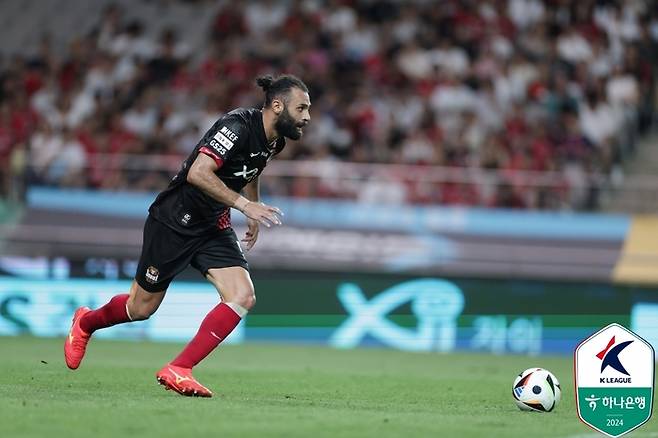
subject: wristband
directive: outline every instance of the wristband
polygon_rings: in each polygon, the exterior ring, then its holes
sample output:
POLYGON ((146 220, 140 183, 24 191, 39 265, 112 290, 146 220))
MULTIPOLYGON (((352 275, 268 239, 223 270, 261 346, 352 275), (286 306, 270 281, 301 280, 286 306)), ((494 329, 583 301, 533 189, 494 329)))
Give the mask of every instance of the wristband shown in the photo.
POLYGON ((234 203, 233 207, 241 211, 245 210, 244 209, 251 201, 242 196, 240 196, 234 203))

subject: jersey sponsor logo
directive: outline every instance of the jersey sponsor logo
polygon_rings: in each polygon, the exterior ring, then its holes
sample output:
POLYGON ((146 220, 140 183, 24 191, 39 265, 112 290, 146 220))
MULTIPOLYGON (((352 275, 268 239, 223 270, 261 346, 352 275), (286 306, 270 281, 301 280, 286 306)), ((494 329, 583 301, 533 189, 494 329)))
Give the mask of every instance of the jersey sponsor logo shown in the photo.
POLYGON ((238 136, 229 129, 225 126, 221 128, 220 133, 221 133, 226 136, 229 140, 233 142, 237 140, 238 138, 238 136))
POLYGON ((257 174, 259 169, 257 168, 253 168, 255 169, 248 170, 246 165, 243 165, 243 167, 242 171, 233 173, 236 176, 242 176, 244 179, 249 180, 253 179, 256 175, 257 174))
POLYGON ((225 156, 227 150, 214 139, 211 139, 210 144, 211 147, 222 156, 225 156))
POLYGON ((213 137, 213 139, 220 143, 223 146, 228 150, 229 150, 234 146, 234 142, 225 136, 222 132, 217 132, 213 137))
POLYGON ((152 283, 156 283, 159 277, 159 273, 158 269, 150 265, 147 269, 145 276, 147 282, 152 283))

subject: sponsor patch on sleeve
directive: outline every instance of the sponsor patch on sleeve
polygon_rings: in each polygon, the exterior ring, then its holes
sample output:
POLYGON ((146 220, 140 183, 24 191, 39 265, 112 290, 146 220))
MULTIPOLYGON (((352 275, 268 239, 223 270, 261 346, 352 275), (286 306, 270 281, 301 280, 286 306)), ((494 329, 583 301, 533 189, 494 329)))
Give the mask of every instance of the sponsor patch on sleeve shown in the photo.
POLYGON ((213 138, 218 142, 225 148, 229 150, 234 146, 234 142, 239 138, 231 130, 226 127, 222 127, 214 136, 213 138))

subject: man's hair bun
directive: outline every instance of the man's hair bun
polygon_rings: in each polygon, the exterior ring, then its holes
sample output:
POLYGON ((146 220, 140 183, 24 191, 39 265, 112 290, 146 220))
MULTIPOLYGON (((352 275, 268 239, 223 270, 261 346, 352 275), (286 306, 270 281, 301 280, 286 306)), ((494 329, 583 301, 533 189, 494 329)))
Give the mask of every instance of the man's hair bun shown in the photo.
POLYGON ((274 78, 270 75, 265 75, 267 76, 262 76, 257 78, 257 85, 260 87, 267 93, 270 89, 274 81, 274 78))
POLYGON ((284 74, 275 78, 271 75, 259 76, 256 81, 257 85, 261 87, 265 93, 265 99, 264 106, 266 107, 270 106, 274 98, 281 95, 287 95, 292 88, 298 88, 307 93, 308 93, 308 88, 300 79, 292 75, 284 74))

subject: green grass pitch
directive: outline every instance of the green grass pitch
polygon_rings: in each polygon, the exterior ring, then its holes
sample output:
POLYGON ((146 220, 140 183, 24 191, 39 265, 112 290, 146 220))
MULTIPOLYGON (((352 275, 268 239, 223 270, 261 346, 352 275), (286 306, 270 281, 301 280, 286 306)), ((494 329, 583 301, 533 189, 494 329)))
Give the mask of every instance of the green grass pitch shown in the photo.
MULTIPOLYGON (((539 357, 411 353, 374 349, 342 351, 320 347, 265 345, 222 346, 195 370, 196 377, 216 393, 212 399, 185 398, 164 389, 156 384, 154 373, 180 350, 182 345, 140 342, 91 341, 86 359, 78 371, 69 371, 63 363, 62 339, 0 338, 0 437, 188 437, 192 436, 207 437, 482 437, 527 438, 546 437, 593 438, 601 436, 580 422, 575 413, 571 358, 565 357, 539 357), (554 372, 562 383, 563 401, 552 414, 519 412, 512 401, 511 384, 517 372, 533 366, 542 366, 554 372)), ((658 437, 658 425, 652 420, 628 437, 658 437)))

